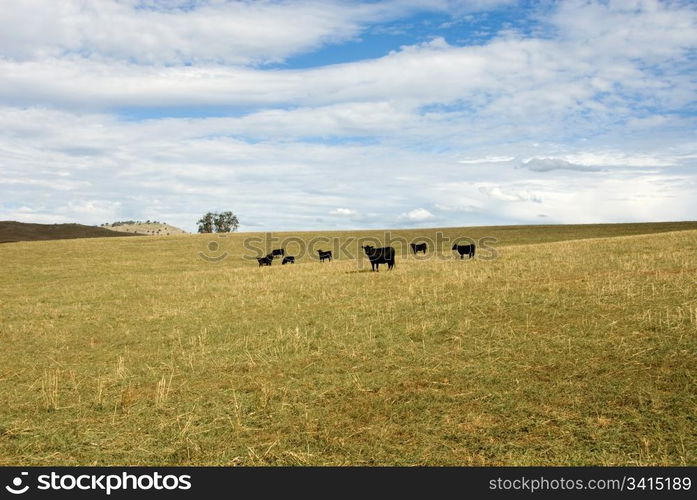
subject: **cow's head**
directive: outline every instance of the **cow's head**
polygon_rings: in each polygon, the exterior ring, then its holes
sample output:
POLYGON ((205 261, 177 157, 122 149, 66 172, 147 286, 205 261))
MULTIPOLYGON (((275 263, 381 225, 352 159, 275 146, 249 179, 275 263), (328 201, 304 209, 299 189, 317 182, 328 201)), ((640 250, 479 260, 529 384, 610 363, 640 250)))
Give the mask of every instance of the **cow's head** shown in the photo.
POLYGON ((456 244, 454 244, 452 248, 452 250, 457 250, 458 245, 456 244))
POLYGON ((373 246, 367 245, 366 246, 362 246, 363 251, 364 249, 365 254, 369 256, 373 254, 375 249, 374 248, 373 246))

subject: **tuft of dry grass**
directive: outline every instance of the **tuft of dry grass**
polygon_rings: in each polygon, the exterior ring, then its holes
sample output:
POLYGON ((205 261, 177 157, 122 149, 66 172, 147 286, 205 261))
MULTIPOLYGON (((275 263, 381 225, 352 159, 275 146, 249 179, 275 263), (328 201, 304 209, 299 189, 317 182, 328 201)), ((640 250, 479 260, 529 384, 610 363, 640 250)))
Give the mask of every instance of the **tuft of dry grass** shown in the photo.
MULTIPOLYGON (((230 255, 216 264, 199 258, 212 236, 99 239, 5 244, 0 249, 4 272, 0 282, 0 336, 4 345, 0 376, 0 465, 379 465, 693 465, 697 462, 695 370, 697 363, 697 230, 627 235, 667 229, 660 225, 619 225, 609 226, 562 226, 499 228, 496 260, 466 259, 427 259, 399 256, 394 272, 368 273, 345 253, 333 262, 320 264, 306 256, 295 265, 264 268, 242 258, 244 234, 229 235, 219 249, 230 255)), ((447 234, 479 238, 498 229, 459 229, 447 234)), ((435 230, 402 231, 406 238, 429 237, 435 230)), ((359 233, 343 232, 329 235, 347 239, 359 233)), ((305 241, 318 234, 301 233, 305 241)))

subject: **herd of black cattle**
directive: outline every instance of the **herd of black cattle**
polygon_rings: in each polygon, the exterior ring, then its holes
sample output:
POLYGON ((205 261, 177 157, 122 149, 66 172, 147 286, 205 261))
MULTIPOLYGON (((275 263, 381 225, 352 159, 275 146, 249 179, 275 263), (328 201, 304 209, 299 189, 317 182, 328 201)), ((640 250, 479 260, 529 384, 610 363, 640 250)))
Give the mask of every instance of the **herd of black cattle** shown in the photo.
MULTIPOLYGON (((376 248, 369 245, 361 246, 371 263, 372 271, 379 271, 379 264, 387 264, 390 271, 395 265, 395 249, 391 247, 376 248)), ((285 256, 285 251, 282 247, 281 249, 275 249, 270 253, 263 257, 257 259, 260 266, 270 266, 276 257, 283 257, 282 265, 295 263, 295 256, 285 256)), ((453 251, 457 251, 462 260, 466 254, 470 258, 475 257, 475 244, 461 245, 455 244, 452 248, 453 251)), ((427 253, 427 243, 411 243, 411 249, 415 255, 420 252, 427 253)), ((319 258, 319 262, 330 261, 333 259, 331 251, 318 250, 319 258)))

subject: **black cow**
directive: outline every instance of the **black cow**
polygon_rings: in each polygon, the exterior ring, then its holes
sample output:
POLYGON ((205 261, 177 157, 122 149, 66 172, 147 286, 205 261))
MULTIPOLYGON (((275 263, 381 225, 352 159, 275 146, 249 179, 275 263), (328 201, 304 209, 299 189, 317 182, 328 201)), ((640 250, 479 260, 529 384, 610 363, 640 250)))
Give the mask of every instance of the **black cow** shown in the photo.
POLYGON ((276 256, 285 256, 285 252, 284 249, 273 249, 271 255, 276 256))
POLYGON ((423 242, 425 243, 421 243, 415 244, 417 243, 411 243, 411 247, 414 254, 416 254, 420 251, 426 254, 427 250, 427 243, 423 242))
POLYGON ((393 247, 375 248, 371 246, 361 246, 371 262, 371 267, 372 271, 379 272, 379 264, 388 264, 388 270, 391 270, 395 264, 395 251, 393 247))
POLYGON ((293 264, 295 263, 295 259, 294 256, 287 256, 283 258, 282 265, 284 265, 288 263, 293 264))
POLYGON ((464 255, 468 255, 468 258, 473 258, 475 255, 475 243, 467 245, 459 245, 457 244, 453 245, 452 250, 456 250, 460 254, 460 258, 463 259, 464 255))
POLYGON ((332 259, 332 252, 330 251, 326 251, 318 250, 318 251, 320 262, 324 262, 322 261, 327 260, 331 261, 332 259))
POLYGON ((263 266, 271 266, 273 259, 274 259, 273 254, 269 254, 264 257, 260 258, 257 259, 260 267, 263 266))

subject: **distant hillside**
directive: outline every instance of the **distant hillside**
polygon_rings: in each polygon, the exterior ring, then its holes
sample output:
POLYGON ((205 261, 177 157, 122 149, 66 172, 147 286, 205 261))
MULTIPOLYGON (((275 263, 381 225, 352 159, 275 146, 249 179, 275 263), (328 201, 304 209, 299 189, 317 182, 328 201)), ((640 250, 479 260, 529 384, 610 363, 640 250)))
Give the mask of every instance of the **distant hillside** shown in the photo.
POLYGON ((166 223, 155 221, 148 221, 144 222, 140 221, 119 221, 108 224, 103 224, 102 227, 112 231, 118 231, 132 234, 161 236, 168 235, 187 234, 186 231, 166 223))
POLYGON ((100 227, 69 223, 70 224, 44 224, 24 223, 13 221, 0 221, 0 243, 24 241, 87 238, 109 237, 122 236, 134 236, 134 233, 118 232, 106 229, 100 227))

